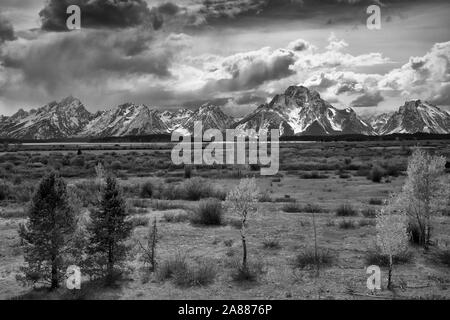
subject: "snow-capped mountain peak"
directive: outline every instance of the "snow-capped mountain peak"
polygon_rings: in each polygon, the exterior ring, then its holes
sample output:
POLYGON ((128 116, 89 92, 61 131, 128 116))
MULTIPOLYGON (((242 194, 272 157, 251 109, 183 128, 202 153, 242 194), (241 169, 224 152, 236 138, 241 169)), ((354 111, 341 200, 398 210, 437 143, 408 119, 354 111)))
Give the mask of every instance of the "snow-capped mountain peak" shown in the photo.
POLYGON ((421 132, 443 134, 450 132, 450 114, 447 112, 430 103, 419 100, 415 100, 411 101, 408 101, 389 117, 384 125, 379 129, 378 133, 382 135, 398 133, 412 133, 421 132))
POLYGON ((204 130, 214 128, 222 131, 229 128, 241 130, 253 129, 257 132, 263 130, 278 129, 281 135, 333 135, 350 134, 379 135, 422 132, 444 134, 450 133, 450 113, 430 103, 419 100, 408 101, 395 112, 373 115, 363 120, 352 108, 338 109, 322 99, 319 93, 304 86, 289 86, 284 93, 275 95, 270 102, 261 105, 248 115, 238 120, 226 115, 220 107, 208 103, 201 106, 196 110, 184 109, 159 111, 142 104, 126 103, 105 111, 99 111, 94 114, 87 111, 79 99, 70 96, 58 102, 54 101, 40 108, 27 111, 20 109, 11 117, 0 116, 0 137, 23 139, 54 139, 72 137, 96 137, 165 134, 175 132, 187 135, 192 134, 195 121, 201 121, 204 130))
POLYGON ((352 109, 340 110, 335 108, 330 104, 322 99, 317 91, 311 90, 303 86, 291 86, 282 94, 277 94, 270 103, 262 105, 245 118, 238 122, 237 128, 241 129, 252 128, 258 131, 261 129, 280 129, 280 134, 287 135, 299 135, 303 134, 310 135, 339 134, 354 133, 365 134, 369 135, 374 133, 372 128, 360 118, 352 109))

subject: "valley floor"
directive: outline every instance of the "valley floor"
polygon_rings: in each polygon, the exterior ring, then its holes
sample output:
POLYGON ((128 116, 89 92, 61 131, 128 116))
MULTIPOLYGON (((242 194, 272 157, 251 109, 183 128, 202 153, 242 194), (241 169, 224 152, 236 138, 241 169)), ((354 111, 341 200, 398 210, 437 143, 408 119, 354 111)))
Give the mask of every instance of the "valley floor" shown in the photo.
MULTIPOLYGON (((450 242, 450 216, 436 217, 433 241, 438 244, 426 252, 421 248, 410 246, 412 257, 409 262, 394 267, 393 280, 396 287, 394 293, 385 289, 372 295, 366 287, 367 254, 375 248, 375 218, 363 216, 364 210, 380 208, 379 202, 384 199, 392 192, 398 192, 402 187, 404 176, 386 178, 382 183, 375 183, 365 177, 354 174, 343 176, 341 172, 327 171, 327 176, 320 179, 306 179, 291 169, 281 171, 280 177, 257 177, 257 184, 260 190, 267 192, 267 202, 258 202, 258 212, 250 215, 248 229, 249 261, 262 263, 263 270, 257 282, 235 282, 231 276, 233 265, 242 255, 240 232, 232 223, 238 217, 228 210, 225 214, 225 225, 217 227, 197 226, 183 220, 176 222, 167 217, 187 215, 197 202, 181 200, 158 200, 144 199, 139 202, 139 210, 133 210, 133 215, 147 218, 151 222, 156 216, 160 238, 157 249, 158 263, 180 254, 190 263, 208 261, 216 267, 216 276, 212 284, 185 288, 177 286, 172 280, 160 281, 151 276, 147 279, 135 252, 130 252, 129 264, 132 271, 115 289, 95 287, 87 294, 89 299, 434 299, 450 299, 450 270, 436 258, 440 248, 446 248, 450 242), (329 252, 333 262, 320 270, 320 275, 316 278, 313 270, 294 267, 297 254, 314 248, 312 212, 290 213, 283 210, 293 199, 300 205, 312 204, 320 206, 325 212, 315 214, 319 247, 329 252), (336 217, 336 209, 343 204, 349 204, 358 211, 358 216, 336 217), (340 226, 343 220, 354 226, 345 230, 340 226), (272 248, 263 244, 267 242, 278 243, 272 248)), ((22 210, 25 205, 5 202, 1 207, 0 230, 0 299, 22 298, 70 298, 70 294, 63 289, 54 294, 30 293, 31 288, 20 286, 15 277, 24 261, 17 231, 19 224, 24 221, 23 216, 14 216, 13 212, 22 210)), ((148 226, 143 225, 135 227, 130 243, 144 242, 148 232, 148 226)), ((239 180, 232 178, 219 179, 209 178, 212 183, 225 189, 237 184, 239 180)), ((125 186, 162 178, 129 176, 120 182, 125 186)), ((66 178, 69 184, 85 181, 85 177, 66 178)), ((382 267, 382 287, 387 285, 387 269, 382 267)), ((138 197, 133 197, 130 203, 138 202, 138 197)), ((310 158, 311 163, 319 161, 310 158)))

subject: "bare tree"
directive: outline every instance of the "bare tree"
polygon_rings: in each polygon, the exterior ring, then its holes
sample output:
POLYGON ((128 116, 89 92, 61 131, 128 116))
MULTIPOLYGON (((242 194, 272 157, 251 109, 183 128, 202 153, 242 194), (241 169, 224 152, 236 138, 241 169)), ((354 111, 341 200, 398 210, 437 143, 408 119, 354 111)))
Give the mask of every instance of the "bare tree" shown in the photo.
POLYGON ((147 240, 145 247, 139 240, 138 243, 143 253, 141 258, 145 266, 147 266, 149 272, 153 272, 156 268, 156 246, 158 241, 157 228, 157 222, 155 217, 152 225, 149 229, 147 240))
POLYGON ((230 209, 234 211, 240 215, 241 221, 241 236, 243 248, 243 255, 242 266, 245 271, 247 268, 247 257, 246 234, 246 230, 248 215, 252 212, 257 210, 255 204, 257 203, 258 199, 259 192, 255 182, 255 178, 249 179, 247 178, 240 181, 239 185, 230 191, 227 196, 226 201, 230 209))

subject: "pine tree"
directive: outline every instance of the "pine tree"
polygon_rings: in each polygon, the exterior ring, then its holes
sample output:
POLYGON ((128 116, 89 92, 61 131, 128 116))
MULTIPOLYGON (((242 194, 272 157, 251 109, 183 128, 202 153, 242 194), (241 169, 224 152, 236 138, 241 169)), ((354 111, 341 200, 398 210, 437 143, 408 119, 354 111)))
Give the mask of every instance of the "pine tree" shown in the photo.
POLYGON ((116 179, 108 175, 102 194, 102 198, 99 210, 94 211, 91 215, 91 225, 89 226, 90 238, 88 251, 91 262, 91 274, 97 274, 105 278, 107 284, 112 284, 116 275, 119 273, 126 256, 127 247, 124 242, 131 235, 132 226, 130 222, 126 220, 127 216, 125 202, 121 193, 116 179))
POLYGON ((51 173, 43 178, 34 194, 28 214, 28 220, 26 224, 19 229, 19 234, 25 246, 24 251, 24 256, 26 264, 22 269, 23 273, 22 279, 26 282, 50 284, 51 290, 58 287, 65 273, 68 263, 67 261, 68 255, 71 251, 72 239, 76 226, 76 220, 73 208, 69 204, 66 185, 63 179, 58 176, 54 173, 51 173))

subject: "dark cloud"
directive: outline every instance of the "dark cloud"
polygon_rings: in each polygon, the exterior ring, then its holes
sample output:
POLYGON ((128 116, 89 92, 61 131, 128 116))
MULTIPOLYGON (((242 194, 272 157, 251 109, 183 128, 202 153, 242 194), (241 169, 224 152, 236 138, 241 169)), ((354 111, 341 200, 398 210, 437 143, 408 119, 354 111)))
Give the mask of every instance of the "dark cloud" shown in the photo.
POLYGON ((140 26, 146 26, 158 29, 162 26, 164 20, 163 15, 176 13, 175 5, 164 4, 159 7, 161 10, 157 8, 149 8, 145 0, 50 0, 43 9, 39 12, 42 22, 42 29, 52 31, 67 31, 66 22, 68 15, 66 12, 68 6, 73 5, 78 5, 81 10, 81 19, 82 27, 89 28, 120 28, 140 26))
POLYGON ((157 8, 160 13, 163 14, 170 16, 176 15, 178 13, 183 9, 178 6, 179 5, 169 2, 159 5, 157 8))
POLYGON ((252 93, 245 93, 234 98, 234 102, 239 105, 255 104, 258 105, 263 103, 267 100, 265 99, 267 98, 259 96, 252 93))
POLYGON ((169 68, 173 55, 170 46, 162 48, 152 48, 153 35, 146 30, 138 29, 126 29, 121 31, 113 32, 106 30, 96 30, 58 34, 48 34, 31 42, 25 47, 19 46, 10 46, 4 54, 3 59, 5 67, 19 70, 28 84, 44 87, 50 93, 64 87, 68 87, 76 81, 83 81, 87 83, 97 81, 103 77, 115 77, 119 79, 131 75, 153 75, 157 77, 166 77, 170 75, 169 68))
POLYGON ((353 101, 351 103, 352 107, 358 108, 363 107, 374 107, 384 100, 383 96, 381 95, 379 91, 375 92, 367 92, 357 98, 353 101))
POLYGON ((204 91, 209 92, 213 92, 217 91, 222 92, 239 91, 256 88, 267 81, 285 78, 295 73, 292 68, 296 61, 295 55, 290 51, 281 49, 272 51, 268 48, 243 54, 239 54, 226 58, 222 63, 220 69, 231 76, 217 80, 212 81, 205 86, 204 91))
POLYGON ((13 27, 9 21, 5 18, 0 15, 0 44, 6 41, 11 41, 16 39, 16 38, 13 27))

